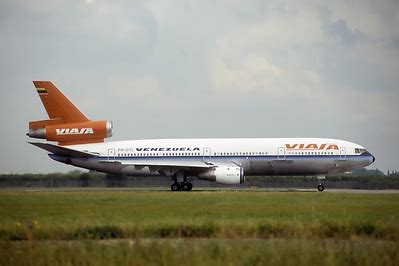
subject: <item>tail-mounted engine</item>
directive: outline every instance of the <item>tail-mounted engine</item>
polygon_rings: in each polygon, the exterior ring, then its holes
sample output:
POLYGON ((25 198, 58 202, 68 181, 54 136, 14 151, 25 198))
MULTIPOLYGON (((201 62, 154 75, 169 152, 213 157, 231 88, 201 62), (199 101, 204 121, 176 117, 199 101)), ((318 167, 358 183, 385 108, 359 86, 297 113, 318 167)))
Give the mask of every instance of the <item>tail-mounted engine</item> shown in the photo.
POLYGON ((112 122, 106 121, 89 121, 73 123, 59 123, 58 119, 51 120, 33 121, 29 123, 29 129, 28 136, 34 138, 45 139, 49 141, 57 141, 61 145, 68 145, 90 143, 103 142, 105 138, 112 137, 112 122))

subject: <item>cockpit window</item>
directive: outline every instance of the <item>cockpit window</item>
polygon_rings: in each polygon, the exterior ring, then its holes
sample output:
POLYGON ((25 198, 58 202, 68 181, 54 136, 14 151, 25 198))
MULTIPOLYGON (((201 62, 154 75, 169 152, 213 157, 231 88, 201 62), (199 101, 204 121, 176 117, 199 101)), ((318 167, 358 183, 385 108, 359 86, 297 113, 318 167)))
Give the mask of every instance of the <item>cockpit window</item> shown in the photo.
POLYGON ((367 150, 363 148, 355 148, 355 152, 356 154, 360 154, 366 152, 367 150))

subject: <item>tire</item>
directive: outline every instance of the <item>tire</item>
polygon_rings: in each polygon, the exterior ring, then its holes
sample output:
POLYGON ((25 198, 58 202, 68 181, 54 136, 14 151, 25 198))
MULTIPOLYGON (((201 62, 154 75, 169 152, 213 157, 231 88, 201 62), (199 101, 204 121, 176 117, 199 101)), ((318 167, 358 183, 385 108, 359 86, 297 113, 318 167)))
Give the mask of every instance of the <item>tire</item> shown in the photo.
POLYGON ((191 191, 193 187, 192 183, 189 182, 187 183, 188 187, 188 191, 191 191))
POLYGON ((181 187, 179 183, 176 182, 171 185, 171 190, 174 191, 180 191, 181 189, 181 187))
POLYGON ((189 188, 188 183, 182 183, 181 188, 182 191, 189 191, 189 188))
POLYGON ((324 186, 322 185, 318 185, 317 190, 318 188, 319 193, 320 192, 324 191, 324 186))

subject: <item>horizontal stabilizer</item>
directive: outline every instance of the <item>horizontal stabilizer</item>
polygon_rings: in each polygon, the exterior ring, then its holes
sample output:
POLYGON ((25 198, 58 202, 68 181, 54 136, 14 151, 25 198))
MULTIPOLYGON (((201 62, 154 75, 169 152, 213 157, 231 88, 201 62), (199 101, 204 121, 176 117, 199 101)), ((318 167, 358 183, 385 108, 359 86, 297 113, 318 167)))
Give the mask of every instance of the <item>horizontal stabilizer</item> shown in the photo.
POLYGON ((94 157, 95 155, 93 154, 75 150, 56 145, 48 143, 28 142, 29 143, 33 145, 43 149, 49 152, 54 154, 63 156, 80 157, 94 157))

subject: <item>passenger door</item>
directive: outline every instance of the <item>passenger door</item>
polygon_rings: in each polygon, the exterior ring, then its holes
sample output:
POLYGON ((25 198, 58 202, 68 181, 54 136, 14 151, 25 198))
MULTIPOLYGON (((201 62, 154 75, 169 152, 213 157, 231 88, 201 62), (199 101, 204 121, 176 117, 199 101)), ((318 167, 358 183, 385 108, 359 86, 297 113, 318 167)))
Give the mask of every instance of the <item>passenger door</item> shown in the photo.
POLYGON ((114 160, 115 158, 115 149, 108 149, 108 160, 114 160))
POLYGON ((278 150, 277 155, 277 159, 280 160, 285 160, 285 148, 283 147, 279 147, 278 150))
POLYGON ((346 148, 344 147, 340 147, 340 160, 346 160, 346 148))
POLYGON ((211 156, 211 149, 209 148, 203 148, 203 160, 206 161, 204 160, 209 160, 211 156))

